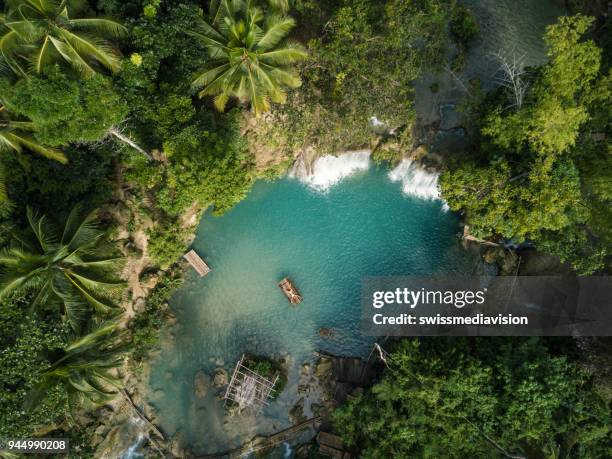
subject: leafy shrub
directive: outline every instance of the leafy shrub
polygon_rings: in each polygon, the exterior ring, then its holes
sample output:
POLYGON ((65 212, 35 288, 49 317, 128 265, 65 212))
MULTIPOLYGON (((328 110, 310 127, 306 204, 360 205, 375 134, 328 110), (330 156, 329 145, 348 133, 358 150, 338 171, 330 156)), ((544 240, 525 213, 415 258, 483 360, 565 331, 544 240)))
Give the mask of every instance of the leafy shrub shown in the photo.
POLYGON ((180 270, 170 270, 162 273, 156 285, 146 300, 145 310, 137 315, 131 323, 130 327, 132 331, 132 352, 131 356, 136 362, 140 362, 146 359, 150 353, 157 345, 159 338, 160 331, 167 321, 167 303, 173 292, 181 286, 183 282, 182 274, 180 270))
POLYGON ((264 356, 248 356, 245 360, 244 364, 251 370, 271 380, 278 375, 278 379, 274 387, 274 391, 271 395, 272 399, 276 398, 283 392, 288 380, 287 373, 281 362, 264 356))
POLYGON ((49 317, 42 319, 29 314, 29 299, 15 295, 0 301, 0 414, 0 438, 19 438, 30 437, 36 428, 63 420, 68 413, 66 394, 59 388, 50 389, 33 410, 25 410, 24 405, 29 393, 38 382, 40 373, 48 368, 53 351, 63 347, 67 330, 59 321, 49 317))
POLYGON ((461 45, 465 47, 479 35, 479 26, 476 18, 472 12, 469 9, 462 5, 456 5, 451 16, 450 27, 450 31, 453 36, 461 45))
POLYGON ((104 136, 110 127, 125 119, 127 109, 124 103, 113 89, 109 80, 100 75, 81 80, 71 80, 65 77, 57 66, 50 68, 46 75, 33 75, 11 86, 5 83, 1 87, 7 105, 15 112, 26 116, 32 120, 36 126, 35 136, 42 144, 60 146, 72 142, 95 141, 104 136))

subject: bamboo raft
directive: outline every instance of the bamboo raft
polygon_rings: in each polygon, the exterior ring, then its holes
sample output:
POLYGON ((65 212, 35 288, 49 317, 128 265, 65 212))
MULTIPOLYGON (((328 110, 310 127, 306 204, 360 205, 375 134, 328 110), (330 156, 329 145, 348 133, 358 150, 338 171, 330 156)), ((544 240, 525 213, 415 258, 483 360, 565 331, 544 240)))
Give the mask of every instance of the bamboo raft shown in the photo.
POLYGON ((208 274, 211 270, 209 267, 193 249, 183 255, 183 258, 188 261, 191 266, 196 270, 200 277, 203 277, 208 274))
POLYGON ((303 298, 299 293, 297 289, 289 279, 286 277, 280 281, 278 285, 288 299, 290 303, 295 305, 300 303, 303 298))

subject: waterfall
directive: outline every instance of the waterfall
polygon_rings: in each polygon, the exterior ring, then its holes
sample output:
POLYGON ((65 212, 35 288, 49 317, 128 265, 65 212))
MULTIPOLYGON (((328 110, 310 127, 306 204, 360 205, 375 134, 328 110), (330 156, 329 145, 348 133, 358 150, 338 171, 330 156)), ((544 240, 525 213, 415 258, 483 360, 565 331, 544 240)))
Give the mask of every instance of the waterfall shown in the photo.
MULTIPOLYGON (((422 199, 431 200, 441 200, 438 185, 438 180, 439 174, 435 172, 430 172, 421 167, 413 161, 409 159, 404 159, 398 166, 389 172, 388 177, 393 182, 401 182, 403 193, 410 196, 414 196, 422 199)), ((444 203, 443 209, 448 211, 448 206, 444 203)))
POLYGON ((283 459, 290 459, 292 456, 292 449, 291 445, 287 442, 283 442, 284 451, 283 454, 283 459))
POLYGON ((132 417, 127 422, 123 424, 124 428, 122 429, 120 434, 121 438, 120 444, 123 445, 131 445, 125 449, 118 455, 120 459, 141 459, 145 457, 139 450, 143 444, 144 441, 148 439, 147 434, 143 431, 144 425, 144 421, 139 418, 132 417), (130 444, 129 441, 134 441, 130 444), (136 437, 135 441, 132 440, 136 437))
MULTIPOLYGON (((370 158, 371 151, 367 150, 350 151, 337 156, 328 155, 319 157, 312 166, 312 170, 309 171, 306 163, 302 157, 298 158, 289 174, 290 177, 295 178, 317 191, 324 192, 345 178, 368 169, 371 163, 370 158)), ((427 200, 441 200, 438 188, 438 180, 439 174, 435 172, 429 172, 410 159, 403 159, 400 164, 388 173, 388 178, 393 182, 401 182, 402 190, 405 195, 427 200)), ((443 209, 448 211, 448 206, 444 202, 443 209)))
POLYGON ((140 448, 142 441, 147 437, 141 432, 140 432, 135 443, 130 446, 121 456, 121 459, 139 459, 144 456, 136 451, 140 448))
POLYGON ((343 179, 352 175, 358 172, 367 170, 370 166, 370 162, 369 158, 370 154, 370 150, 357 151, 349 152, 336 156, 329 155, 320 157, 313 163, 312 171, 309 172, 303 160, 298 160, 288 176, 296 178, 315 190, 321 191, 325 191, 343 179))

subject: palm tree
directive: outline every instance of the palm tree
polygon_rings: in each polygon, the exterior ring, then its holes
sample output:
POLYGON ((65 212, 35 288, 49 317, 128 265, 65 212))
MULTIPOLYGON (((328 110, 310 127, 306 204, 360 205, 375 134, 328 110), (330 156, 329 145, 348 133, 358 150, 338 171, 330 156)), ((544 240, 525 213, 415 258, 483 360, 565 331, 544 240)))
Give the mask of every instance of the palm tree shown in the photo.
POLYGON ((0 52, 9 67, 18 75, 25 75, 29 72, 41 73, 46 65, 64 60, 81 75, 88 77, 96 73, 95 66, 102 66, 113 72, 118 71, 120 66, 120 53, 103 37, 119 37, 126 31, 125 27, 112 20, 97 18, 71 19, 66 1, 48 0, 7 0, 8 12, 5 16, 0 16, 0 22, 3 27, 0 38, 0 52))
POLYGON ((17 289, 33 293, 32 308, 40 308, 46 305, 59 305, 64 317, 75 331, 80 330, 84 321, 94 313, 100 316, 110 316, 117 308, 113 301, 122 290, 124 284, 116 279, 115 275, 122 257, 112 255, 112 249, 97 225, 95 212, 80 219, 78 207, 72 210, 61 232, 43 216, 37 216, 29 207, 26 212, 30 230, 21 237, 16 237, 11 246, 0 253, 0 265, 2 269, 0 279, 0 298, 17 289))
POLYGON ((190 33, 201 41, 208 51, 210 60, 207 66, 193 83, 194 89, 200 90, 199 96, 213 95, 215 107, 222 112, 231 96, 250 103, 256 116, 270 109, 270 101, 277 103, 284 103, 286 99, 285 87, 294 88, 300 86, 301 80, 291 65, 306 59, 307 54, 303 46, 296 42, 287 40, 286 37, 295 24, 294 18, 277 14, 271 14, 266 17, 261 9, 253 5, 251 0, 223 0, 211 3, 210 23, 202 21, 198 31, 190 33))
MULTIPOLYGON (((32 122, 28 121, 18 121, 12 118, 4 106, 0 102, 0 153, 11 151, 21 153, 24 149, 35 152, 46 157, 60 162, 64 164, 67 163, 67 158, 62 152, 56 149, 44 146, 38 143, 31 135, 35 128, 32 122)), ((0 163, 0 202, 6 201, 6 192, 4 176, 4 171, 0 163)))
POLYGON ((92 323, 87 333, 83 336, 76 338, 62 350, 62 355, 41 374, 40 382, 29 395, 26 401, 26 407, 31 408, 35 406, 48 390, 59 385, 63 387, 66 392, 73 407, 80 408, 90 405, 97 406, 108 402, 114 398, 121 387, 121 382, 115 370, 121 366, 125 355, 128 349, 126 330, 120 327, 118 320, 113 320, 100 323, 92 323))

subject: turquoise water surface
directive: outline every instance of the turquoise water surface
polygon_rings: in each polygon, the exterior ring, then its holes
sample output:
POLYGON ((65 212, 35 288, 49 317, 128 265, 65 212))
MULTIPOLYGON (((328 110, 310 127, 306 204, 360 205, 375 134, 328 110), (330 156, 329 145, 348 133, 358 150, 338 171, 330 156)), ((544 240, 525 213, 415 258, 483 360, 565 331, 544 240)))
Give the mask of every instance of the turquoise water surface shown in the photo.
POLYGON ((178 325, 168 337, 151 373, 152 403, 158 409, 161 425, 168 434, 179 432, 184 442, 199 453, 222 450, 239 445, 256 433, 269 433, 288 425, 287 411, 297 399, 297 376, 301 364, 313 360, 312 351, 321 350, 343 355, 365 355, 371 350, 372 338, 361 336, 359 325, 361 279, 365 276, 453 273, 472 273, 478 266, 478 259, 464 250, 457 239, 458 218, 444 209, 441 201, 407 196, 402 190, 402 182, 391 182, 387 170, 377 170, 372 166, 347 178, 325 191, 314 190, 296 179, 284 178, 272 183, 258 182, 246 199, 222 217, 204 216, 193 245, 213 270, 203 279, 191 272, 184 287, 173 297, 171 304, 177 315, 178 325), (246 416, 228 421, 223 416, 223 402, 216 400, 212 389, 205 400, 197 400, 193 394, 193 376, 201 368, 210 376, 218 366, 230 371, 244 352, 286 357, 289 362, 289 385, 278 400, 274 401, 256 420, 246 416), (277 286, 278 280, 289 275, 305 299, 299 306, 290 306, 277 286), (320 327, 333 328, 334 336, 331 340, 319 337, 320 327))

